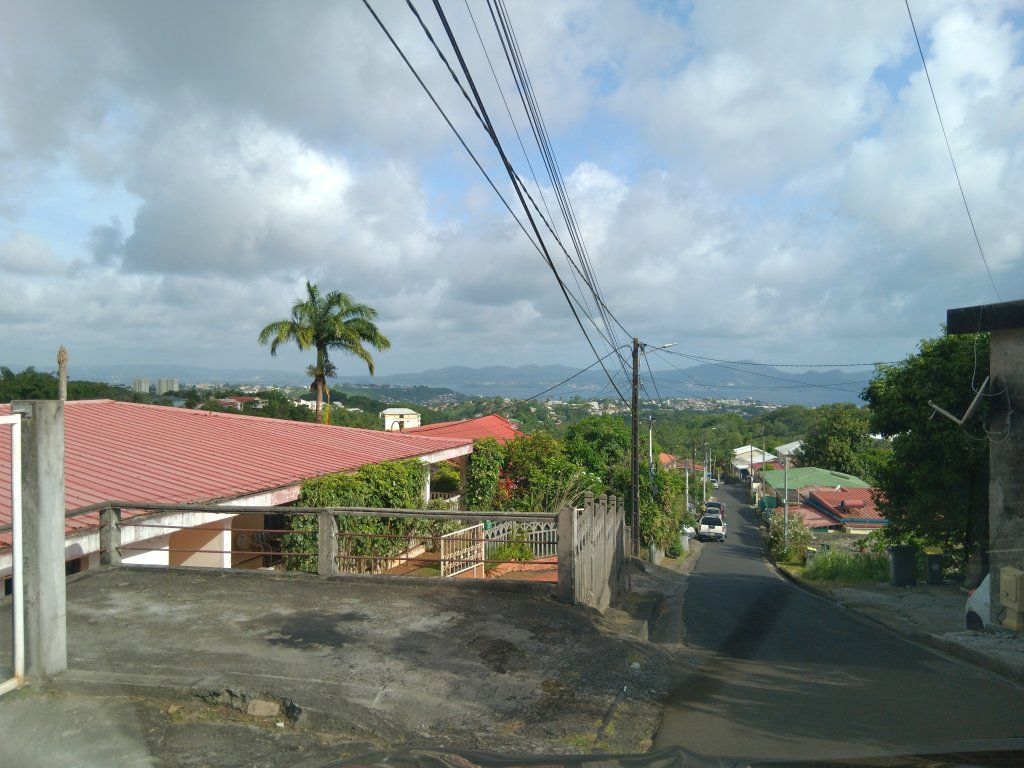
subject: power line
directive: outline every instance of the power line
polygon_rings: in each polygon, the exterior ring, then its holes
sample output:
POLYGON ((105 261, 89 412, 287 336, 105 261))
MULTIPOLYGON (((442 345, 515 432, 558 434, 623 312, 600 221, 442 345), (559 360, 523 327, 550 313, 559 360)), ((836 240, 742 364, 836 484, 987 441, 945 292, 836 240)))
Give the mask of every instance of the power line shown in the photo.
POLYGON ((947 150, 962 199, 977 247, 992 286, 998 300, 1002 300, 991 271, 978 234, 959 174, 949 139, 940 110, 922 46, 916 27, 908 0, 904 0, 921 60, 947 150))
MULTIPOLYGON (((447 57, 440 47, 426 23, 411 0, 406 0, 406 4, 416 19, 425 35, 436 53, 443 63, 462 95, 469 105, 473 113, 489 135, 493 132, 493 126, 490 122, 489 117, 485 120, 485 115, 481 114, 473 100, 467 92, 461 80, 453 68, 447 57)), ((566 289, 569 295, 575 301, 576 305, 583 313, 609 346, 614 347, 618 340, 614 338, 614 334, 610 337, 603 332, 586 308, 583 301, 569 290, 566 289)), ((565 252, 565 249, 554 230, 544 217, 532 196, 526 188, 518 174, 516 172, 515 179, 522 186, 527 196, 537 212, 544 222, 547 228, 565 252)), ((531 237, 531 243, 533 243, 535 248, 546 261, 548 257, 545 252, 533 242, 531 237)), ((578 290, 582 293, 583 290, 575 276, 576 275, 572 275, 578 290)), ((569 262, 578 273, 580 269, 572 262, 570 257, 569 262)), ((520 220, 516 217, 517 221, 525 233, 526 231, 525 227, 520 220)), ((509 205, 499 192, 499 196, 511 212, 509 205)), ((560 279, 556 270, 555 271, 556 279, 560 279)), ((491 186, 497 191, 493 182, 491 182, 491 186)), ((481 101, 480 107, 482 110, 483 106, 481 101)), ((528 231, 526 236, 530 237, 528 231)), ((605 329, 608 330, 606 322, 605 329)), ((527 214, 529 217, 529 212, 527 209, 527 214)), ((510 172, 514 173, 514 169, 510 172)), ((476 164, 480 167, 479 163, 476 164)), ((486 172, 483 173, 487 176, 486 172)), ((527 160, 529 164, 528 156, 527 160)), ((566 255, 568 259, 567 251, 566 255)))
MULTIPOLYGON (((406 65, 442 116, 461 144, 473 160, 475 164, 487 180, 492 188, 512 215, 534 247, 541 255, 548 264, 554 275, 575 319, 594 354, 598 356, 597 351, 585 329, 573 304, 574 295, 571 299, 571 293, 565 285, 553 264, 534 221, 523 201, 521 192, 509 163, 492 128, 490 132, 508 171, 513 175, 513 184, 515 188, 536 236, 537 242, 533 240, 526 228, 512 209, 491 178, 454 125, 406 55, 383 21, 376 12, 368 0, 363 0, 364 5, 387 37, 406 65)), ((625 402, 625 398, 612 381, 620 398, 625 402)), ((611 378, 601 359, 601 364, 607 376, 611 378)), ((461 59, 461 54, 456 51, 465 70, 464 63, 461 59)), ((475 90, 467 71, 467 79, 470 79, 470 85, 475 90)), ((444 13, 435 4, 441 14, 444 13)), ((480 105, 482 109, 482 101, 480 105)))
POLYGON ((619 350, 612 350, 601 358, 563 380, 543 391, 524 399, 527 400, 534 400, 552 391, 574 379, 593 368, 605 359, 619 350))
POLYGON ((544 253, 545 260, 554 275, 575 319, 606 375, 612 383, 621 399, 625 401, 624 397, 608 371, 598 353, 569 297, 568 291, 554 264, 524 197, 524 187, 511 164, 489 117, 487 111, 439 0, 433 0, 433 4, 464 75, 486 125, 487 130, 500 156, 533 231, 544 253))

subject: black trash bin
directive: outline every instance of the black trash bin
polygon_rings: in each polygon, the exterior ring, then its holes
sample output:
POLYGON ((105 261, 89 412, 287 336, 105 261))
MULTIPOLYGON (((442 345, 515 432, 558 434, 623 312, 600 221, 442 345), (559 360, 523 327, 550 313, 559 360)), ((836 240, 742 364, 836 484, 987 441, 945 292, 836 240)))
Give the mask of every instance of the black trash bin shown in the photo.
POLYGON ((927 582, 930 585, 937 585, 941 586, 943 582, 944 555, 940 553, 938 554, 926 554, 926 560, 927 582))
POLYGON ((908 586, 916 586, 916 547, 910 545, 890 546, 888 550, 890 557, 890 584, 897 587, 908 586))

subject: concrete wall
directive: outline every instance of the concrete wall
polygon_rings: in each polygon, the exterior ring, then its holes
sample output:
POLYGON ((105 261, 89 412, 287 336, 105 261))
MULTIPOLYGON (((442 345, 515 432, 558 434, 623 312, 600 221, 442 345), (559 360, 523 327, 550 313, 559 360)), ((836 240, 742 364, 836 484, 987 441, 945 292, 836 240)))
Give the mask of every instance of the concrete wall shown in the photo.
MULTIPOLYGON (((231 550, 258 551, 258 545, 252 540, 255 535, 248 532, 265 528, 265 517, 261 514, 240 514, 233 518, 231 522, 232 537, 231 550)), ((255 569, 263 566, 263 557, 259 555, 237 554, 231 554, 231 568, 255 569)))
POLYGON ((169 538, 168 564, 172 566, 190 566, 227 568, 231 567, 231 528, 230 520, 222 520, 202 526, 190 528, 172 533, 169 538))
POLYGON ((1000 609, 999 588, 1000 569, 1004 566, 1024 567, 1024 442, 1024 329, 993 331, 991 335, 990 375, 992 379, 990 393, 994 395, 1006 390, 1005 395, 990 397, 990 421, 988 429, 996 435, 1004 434, 1007 427, 1007 405, 1011 408, 1010 430, 1006 438, 996 437, 990 440, 989 543, 991 603, 994 613, 1000 609))

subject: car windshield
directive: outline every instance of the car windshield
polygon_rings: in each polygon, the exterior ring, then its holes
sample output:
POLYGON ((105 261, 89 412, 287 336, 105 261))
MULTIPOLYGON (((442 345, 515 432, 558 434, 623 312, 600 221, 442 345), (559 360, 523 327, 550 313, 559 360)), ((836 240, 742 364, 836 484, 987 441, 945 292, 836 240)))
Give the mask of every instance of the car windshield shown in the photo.
POLYGON ((1024 0, 1 0, 0 26, 0 768, 503 765, 746 766, 774 760, 933 762, 965 765, 1001 749, 1005 765, 1023 765, 1024 668, 1024 0))

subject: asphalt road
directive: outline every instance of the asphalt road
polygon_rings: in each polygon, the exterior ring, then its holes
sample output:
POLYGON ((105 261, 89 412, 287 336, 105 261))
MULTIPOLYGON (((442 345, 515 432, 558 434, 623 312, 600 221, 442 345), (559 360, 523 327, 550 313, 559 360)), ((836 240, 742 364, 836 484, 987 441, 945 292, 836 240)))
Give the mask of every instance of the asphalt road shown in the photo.
POLYGON ((1006 747, 1002 740, 1024 738, 1024 690, 993 675, 903 639, 785 581, 764 559, 753 510, 744 506, 746 488, 724 485, 715 496, 727 504, 728 541, 706 544, 686 590, 683 622, 691 654, 672 693, 655 743, 658 748, 678 745, 708 756, 757 758, 833 758, 949 751, 963 747, 1006 747))

